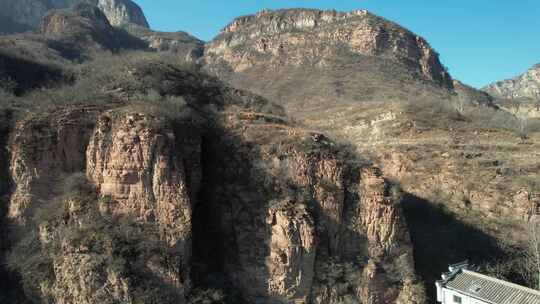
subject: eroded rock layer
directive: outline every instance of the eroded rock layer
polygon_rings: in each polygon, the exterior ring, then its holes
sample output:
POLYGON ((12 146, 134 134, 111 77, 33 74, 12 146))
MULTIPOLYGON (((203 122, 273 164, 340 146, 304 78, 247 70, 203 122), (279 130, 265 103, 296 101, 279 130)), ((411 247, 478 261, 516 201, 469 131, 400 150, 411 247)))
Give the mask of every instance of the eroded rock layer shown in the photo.
POLYGON ((397 25, 363 10, 346 13, 327 11, 300 9, 262 11, 254 15, 237 18, 222 30, 221 34, 208 44, 205 51, 206 61, 215 72, 223 74, 231 71, 236 73, 243 72, 258 66, 264 66, 268 69, 277 69, 282 66, 300 66, 305 65, 323 67, 332 65, 336 58, 353 55, 374 56, 391 59, 403 64, 420 75, 423 79, 432 81, 444 87, 452 87, 451 78, 440 62, 437 54, 424 39, 397 25))
POLYGON ((205 290, 221 290, 230 299, 266 303, 388 303, 412 301, 416 294, 411 244, 398 197, 376 169, 355 161, 356 155, 345 152, 322 134, 303 129, 289 122, 281 109, 256 96, 224 86, 207 77, 153 63, 128 69, 130 77, 144 76, 144 84, 171 94, 184 94, 174 109, 163 110, 151 104, 114 109, 74 107, 27 117, 18 122, 12 134, 10 172, 15 187, 10 199, 9 218, 21 224, 32 223, 24 240, 14 247, 25 259, 49 270, 39 273, 40 279, 27 281, 30 272, 22 273, 28 295, 57 303, 189 303, 205 290), (32 253, 40 255, 39 259, 32 259, 32 253))

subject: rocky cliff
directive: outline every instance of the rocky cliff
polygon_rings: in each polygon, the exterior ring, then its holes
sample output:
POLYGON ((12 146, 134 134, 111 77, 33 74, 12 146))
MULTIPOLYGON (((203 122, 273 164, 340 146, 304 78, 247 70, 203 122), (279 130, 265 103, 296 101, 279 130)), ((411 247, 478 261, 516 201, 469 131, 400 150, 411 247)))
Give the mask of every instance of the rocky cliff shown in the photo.
POLYGON ((16 124, 11 135, 9 175, 13 181, 8 218, 21 226, 26 233, 16 238, 9 265, 20 272, 27 297, 60 303, 174 303, 188 303, 213 290, 226 302, 297 303, 394 303, 411 303, 423 293, 415 281, 411 244, 399 197, 377 169, 352 161, 354 157, 320 133, 305 130, 289 122, 281 109, 256 96, 224 86, 212 79, 162 63, 144 62, 126 66, 123 78, 133 88, 158 91, 177 103, 174 112, 146 103, 114 108, 101 106, 71 107, 29 115, 16 124))
POLYGON ((515 78, 501 81, 491 84, 483 88, 483 90, 494 96, 507 99, 524 98, 540 99, 540 64, 534 66, 523 74, 515 78))
MULTIPOLYGON (((538 146, 538 129, 523 136, 524 122, 496 105, 496 99, 449 77, 436 54, 422 38, 388 21, 364 11, 343 12, 296 9, 259 12, 255 15, 238 18, 223 29, 220 35, 206 45, 205 55, 206 69, 238 87, 254 91, 283 106, 288 113, 310 128, 323 130, 352 145, 362 155, 368 155, 382 170, 384 176, 402 184, 405 191, 405 213, 412 233, 417 269, 431 291, 430 285, 450 263, 467 258, 485 266, 516 263, 514 252, 526 247, 522 226, 536 209, 537 178, 538 157, 534 151, 538 146)), ((514 266, 504 277, 521 284, 535 284, 522 278, 514 266)), ((531 106, 517 108, 531 117, 537 112, 538 105, 531 106)), ((533 70, 526 78, 529 83, 535 78, 533 70)), ((534 91, 534 85, 529 85, 529 93, 534 91)))
POLYGON ((115 26, 118 26, 126 24, 133 24, 148 28, 149 25, 143 12, 141 8, 134 2, 130 0, 92 0, 88 2, 93 4, 100 8, 104 13, 111 24, 115 26))
POLYGON ((221 34, 208 44, 205 54, 206 61, 218 71, 222 69, 238 73, 260 66, 275 70, 283 66, 300 66, 304 65, 324 67, 335 64, 336 57, 353 56, 375 56, 393 60, 404 65, 424 79, 445 87, 451 87, 451 78, 439 61, 438 55, 424 39, 393 23, 363 10, 354 11, 347 13, 300 9, 263 11, 254 15, 237 18, 222 30, 221 34))
POLYGON ((118 47, 118 38, 115 30, 111 25, 106 17, 97 7, 85 4, 79 4, 70 10, 53 10, 46 15, 41 22, 38 31, 45 36, 51 38, 73 44, 80 48, 94 48, 99 47, 107 49, 113 49, 118 47))
POLYGON ((129 33, 139 38, 147 43, 149 48, 156 51, 170 53, 188 62, 195 62, 204 55, 204 42, 201 40, 185 32, 180 31, 178 32, 166 32, 154 31, 147 28, 132 24, 124 26, 124 27, 129 33))
POLYGON ((2 16, 8 18, 13 25, 12 32, 17 32, 21 30, 37 28, 42 18, 52 9, 64 9, 69 8, 77 4, 85 2, 98 6, 107 17, 110 23, 116 26, 131 23, 146 27, 148 27, 148 23, 142 11, 138 5, 129 0, 36 0, 5 0, 0 3, 0 9, 2 16))

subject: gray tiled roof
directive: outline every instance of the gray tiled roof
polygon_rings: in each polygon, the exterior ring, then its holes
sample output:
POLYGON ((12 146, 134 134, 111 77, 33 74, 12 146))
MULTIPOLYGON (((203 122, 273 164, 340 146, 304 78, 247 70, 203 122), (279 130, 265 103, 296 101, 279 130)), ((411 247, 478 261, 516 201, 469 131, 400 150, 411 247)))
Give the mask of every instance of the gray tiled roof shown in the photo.
POLYGON ((467 270, 462 270, 446 282, 446 288, 454 290, 474 298, 493 304, 540 304, 540 291, 538 291, 514 284, 493 278, 474 272, 467 270))

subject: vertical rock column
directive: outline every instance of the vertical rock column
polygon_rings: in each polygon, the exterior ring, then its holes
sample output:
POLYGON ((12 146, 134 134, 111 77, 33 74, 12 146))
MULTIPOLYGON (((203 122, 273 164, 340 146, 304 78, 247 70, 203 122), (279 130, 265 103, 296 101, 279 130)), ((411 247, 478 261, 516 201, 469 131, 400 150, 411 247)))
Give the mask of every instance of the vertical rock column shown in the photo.
POLYGON ((399 202, 390 195, 389 185, 382 177, 380 170, 373 168, 362 169, 360 186, 362 193, 361 203, 359 211, 361 226, 364 231, 368 241, 369 260, 367 265, 364 269, 358 294, 363 303, 393 303, 399 295, 400 289, 388 288, 389 283, 396 282, 402 284, 401 289, 405 283, 409 281, 414 273, 414 265, 412 251, 412 245, 409 234, 399 202))
POLYGON ((180 135, 165 123, 149 115, 134 113, 128 114, 109 112, 100 118, 87 151, 87 176, 95 184, 102 199, 99 206, 101 213, 116 216, 133 216, 139 221, 147 223, 155 223, 160 232, 160 236, 177 254, 177 265, 166 269, 154 269, 171 284, 185 294, 189 292, 191 284, 190 271, 192 223, 192 210, 201 180, 200 151, 201 141, 199 136, 189 130, 179 130, 185 135, 180 135))

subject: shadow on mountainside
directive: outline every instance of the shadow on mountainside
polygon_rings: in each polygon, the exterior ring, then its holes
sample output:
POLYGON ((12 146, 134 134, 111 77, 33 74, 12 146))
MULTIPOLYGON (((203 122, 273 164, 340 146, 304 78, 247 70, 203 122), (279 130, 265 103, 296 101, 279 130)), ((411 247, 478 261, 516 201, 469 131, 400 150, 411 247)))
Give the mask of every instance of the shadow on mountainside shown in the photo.
MULTIPOLYGON (((407 251, 407 243, 401 243, 401 239, 394 240, 400 248, 395 248, 383 257, 372 256, 367 235, 351 226, 358 218, 362 195, 373 195, 354 191, 361 180, 359 169, 351 164, 345 164, 343 195, 340 199, 340 189, 329 180, 321 180, 325 185, 317 184, 318 175, 313 172, 309 175, 310 181, 304 184, 297 177, 303 173, 294 172, 294 153, 307 153, 305 160, 315 167, 317 158, 327 155, 321 146, 306 147, 296 140, 290 145, 294 151, 277 148, 280 144, 279 134, 270 132, 271 139, 265 140, 267 130, 256 122, 245 125, 245 133, 256 132, 256 137, 248 139, 226 129, 220 129, 204 138, 202 146, 202 184, 193 215, 193 250, 192 273, 195 288, 201 290, 215 290, 234 291, 226 296, 224 303, 273 303, 291 301, 275 294, 278 290, 294 286, 294 296, 298 299, 304 297, 324 303, 332 301, 356 301, 358 284, 369 286, 370 296, 377 303, 387 303, 397 298, 401 287, 409 274, 406 265, 402 269, 397 258, 407 251), (313 250, 296 254, 292 248, 297 248, 310 241, 309 237, 300 232, 313 227, 313 250), (327 204, 331 204, 326 195, 342 200, 343 208, 335 219, 327 204), (374 278, 366 279, 360 274, 370 264, 375 267, 374 278), (291 277, 281 283, 279 276, 283 266, 291 277), (287 212, 287 218, 276 221, 276 210, 287 212), (306 206, 308 220, 294 213, 306 206), (283 172, 274 170, 287 165, 283 172), (307 238, 296 239, 295 233, 307 238), (283 229, 284 236, 274 231, 283 229), (271 150, 272 158, 264 157, 271 150), (281 251, 280 246, 286 246, 288 250, 281 251), (316 192, 324 192, 325 196, 319 196, 316 192), (275 149, 268 149, 270 145, 276 145, 275 149), (294 284, 293 279, 302 279, 294 284), (279 281, 283 286, 275 286, 279 281)), ((348 162, 356 155, 349 155, 348 162)), ((309 167, 300 170, 312 171, 309 167)))
POLYGON ((414 249, 414 258, 417 272, 425 283, 428 296, 431 300, 435 301, 435 281, 440 279, 442 273, 448 271, 448 265, 466 260, 475 265, 480 265, 491 261, 504 254, 503 250, 499 247, 496 239, 477 229, 462 222, 449 212, 444 210, 443 206, 438 206, 434 203, 407 192, 403 200, 403 206, 414 249))
POLYGON ((8 196, 11 183, 9 179, 9 160, 8 153, 6 148, 9 135, 9 124, 11 113, 0 112, 0 303, 25 303, 18 276, 10 271, 6 268, 5 255, 10 247, 8 231, 9 224, 6 219, 9 199, 8 196))

